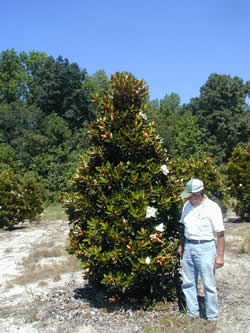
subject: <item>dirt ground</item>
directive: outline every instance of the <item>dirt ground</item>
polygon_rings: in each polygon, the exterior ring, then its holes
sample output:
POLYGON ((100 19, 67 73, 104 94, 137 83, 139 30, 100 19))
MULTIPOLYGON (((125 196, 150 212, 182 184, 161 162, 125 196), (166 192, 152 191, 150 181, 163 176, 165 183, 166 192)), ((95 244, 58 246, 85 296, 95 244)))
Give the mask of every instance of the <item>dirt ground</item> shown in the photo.
MULTIPOLYGON (((82 273, 77 268, 71 271, 70 266, 71 259, 64 250, 69 227, 66 221, 54 221, 32 225, 25 224, 11 231, 0 231, 0 333, 40 333, 44 332, 71 333, 122 332, 126 333, 139 332, 145 332, 145 323, 148 323, 156 328, 150 332, 164 332, 164 328, 157 331, 158 322, 167 312, 170 316, 178 314, 177 304, 173 304, 165 309, 148 311, 105 308, 105 298, 103 294, 99 294, 87 287, 82 278, 82 273), (61 249, 59 255, 56 251, 38 255, 38 250, 44 246, 61 249), (57 268, 64 266, 65 270, 57 268), (31 253, 37 256, 32 258, 31 253)), ((239 333, 246 333, 250 331, 250 223, 238 223, 236 219, 225 220, 225 237, 226 241, 225 260, 225 266, 216 272, 220 313, 217 325, 216 332, 239 333)), ((182 332, 172 330, 168 332, 182 332)), ((187 332, 184 327, 183 332, 187 332)))

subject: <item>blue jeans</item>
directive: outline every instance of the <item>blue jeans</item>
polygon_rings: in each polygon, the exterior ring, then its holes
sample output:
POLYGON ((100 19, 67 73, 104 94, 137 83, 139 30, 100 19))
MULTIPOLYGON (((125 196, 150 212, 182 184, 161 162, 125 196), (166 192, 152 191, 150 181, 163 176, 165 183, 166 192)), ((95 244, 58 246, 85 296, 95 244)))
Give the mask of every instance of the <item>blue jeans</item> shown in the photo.
POLYGON ((185 295, 188 315, 192 317, 199 317, 198 289, 198 275, 200 274, 204 287, 205 294, 206 316, 208 320, 216 320, 218 311, 217 308, 217 297, 215 273, 216 246, 215 241, 206 242, 200 244, 196 244, 185 241, 182 266, 183 270, 183 280, 182 289, 185 295))

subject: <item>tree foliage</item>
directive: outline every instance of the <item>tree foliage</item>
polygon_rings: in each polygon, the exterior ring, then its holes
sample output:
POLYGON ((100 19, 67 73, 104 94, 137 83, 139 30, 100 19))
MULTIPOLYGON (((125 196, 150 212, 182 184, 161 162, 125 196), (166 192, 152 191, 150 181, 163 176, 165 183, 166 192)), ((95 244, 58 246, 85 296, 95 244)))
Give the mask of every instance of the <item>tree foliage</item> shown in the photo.
POLYGON ((91 140, 93 147, 89 152, 85 154, 73 182, 73 195, 65 195, 64 202, 69 219, 73 225, 70 232, 70 242, 69 251, 77 255, 82 262, 85 276, 91 283, 98 287, 103 287, 110 293, 121 295, 150 295, 154 297, 168 293, 173 296, 178 279, 177 269, 178 261, 176 256, 179 228, 178 220, 179 214, 175 179, 169 177, 166 165, 165 176, 160 167, 166 163, 167 157, 166 149, 162 147, 153 122, 146 121, 143 100, 148 92, 144 82, 136 79, 128 74, 117 73, 111 77, 112 88, 109 94, 102 99, 96 97, 96 101, 101 111, 101 117, 91 125, 91 140), (150 210, 157 213, 151 215, 146 214, 150 210))
POLYGON ((58 56, 56 60, 52 57, 48 57, 45 63, 37 71, 30 88, 30 92, 32 96, 32 103, 38 106, 46 116, 54 112, 65 119, 71 128, 80 128, 85 120, 89 121, 94 119, 94 115, 88 110, 89 100, 87 93, 82 87, 83 82, 86 74, 86 70, 80 70, 79 66, 75 63, 70 64, 68 60, 58 56))
POLYGON ((32 179, 27 180, 22 187, 17 181, 15 176, 10 172, 2 171, 0 174, 0 228, 12 228, 13 226, 23 222, 27 219, 33 221, 40 215, 43 210, 43 208, 38 187, 32 179))
POLYGON ((26 80, 25 82, 26 76, 25 69, 24 69, 20 58, 14 49, 3 51, 0 55, 0 104, 3 103, 9 104, 16 101, 25 95, 26 87, 26 80))
POLYGON ((169 154, 172 158, 180 157, 184 158, 188 158, 192 156, 201 156, 204 151, 201 134, 196 116, 193 116, 188 110, 184 111, 180 105, 180 97, 174 93, 169 94, 171 95, 166 95, 163 100, 158 101, 156 100, 148 103, 148 107, 149 115, 155 120, 157 131, 161 137, 163 146, 167 147, 169 154))
MULTIPOLYGON (((47 201, 56 200, 59 192, 68 190, 70 186, 69 180, 80 162, 82 154, 95 143, 89 140, 88 131, 88 125, 103 113, 101 104, 97 105, 93 100, 93 95, 97 95, 100 101, 110 93, 111 85, 104 70, 100 70, 92 75, 88 75, 85 69, 81 69, 76 63, 70 63, 68 59, 61 56, 54 58, 43 52, 34 51, 17 53, 14 49, 1 51, 0 58, 0 170, 11 171, 19 177, 24 178, 34 177, 39 184, 43 200, 47 201)), ((211 157, 216 165, 220 165, 227 162, 236 146, 240 144, 246 144, 249 132, 249 107, 246 103, 246 96, 250 96, 250 80, 245 83, 239 78, 226 75, 212 74, 201 88, 199 97, 193 98, 188 105, 181 105, 179 94, 173 93, 167 94, 163 99, 150 101, 146 95, 141 102, 145 103, 146 117, 155 121, 156 133, 160 135, 161 143, 168 151, 168 157, 172 159, 181 158, 187 160, 191 158, 202 160, 204 154, 211 157)), ((122 73, 132 77, 132 73, 122 73)))
POLYGON ((202 138, 208 153, 215 159, 217 163, 226 162, 230 157, 234 148, 241 143, 246 143, 248 138, 249 130, 248 115, 246 111, 246 98, 250 90, 250 81, 244 83, 241 79, 236 76, 232 78, 228 75, 211 74, 206 83, 200 88, 200 97, 192 99, 189 107, 197 117, 199 126, 202 134, 202 138))
POLYGON ((242 146, 237 146, 234 150, 232 156, 229 160, 227 166, 227 170, 228 178, 230 189, 230 195, 237 201, 234 205, 235 213, 243 219, 249 219, 250 215, 250 200, 249 196, 250 190, 250 157, 249 159, 250 153, 250 142, 246 147, 242 146))

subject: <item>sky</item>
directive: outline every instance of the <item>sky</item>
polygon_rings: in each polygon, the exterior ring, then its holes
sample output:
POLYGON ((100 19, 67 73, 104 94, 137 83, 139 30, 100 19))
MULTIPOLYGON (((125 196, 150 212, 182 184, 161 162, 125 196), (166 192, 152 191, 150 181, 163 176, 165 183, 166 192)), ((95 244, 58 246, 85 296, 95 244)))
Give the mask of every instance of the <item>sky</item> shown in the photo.
POLYGON ((50 56, 68 58, 70 63, 75 62, 91 76, 98 70, 104 70, 108 76, 118 71, 125 71, 133 73, 138 79, 144 79, 149 86, 150 99, 160 99, 172 92, 179 94, 182 103, 188 103, 192 97, 198 97, 201 86, 205 84, 210 74, 214 73, 240 77, 245 82, 250 79, 250 0, 244 0, 93 0, 45 0, 41 1, 31 0, 0 0, 0 52, 9 49, 15 49, 17 53, 35 51, 45 52, 50 56))

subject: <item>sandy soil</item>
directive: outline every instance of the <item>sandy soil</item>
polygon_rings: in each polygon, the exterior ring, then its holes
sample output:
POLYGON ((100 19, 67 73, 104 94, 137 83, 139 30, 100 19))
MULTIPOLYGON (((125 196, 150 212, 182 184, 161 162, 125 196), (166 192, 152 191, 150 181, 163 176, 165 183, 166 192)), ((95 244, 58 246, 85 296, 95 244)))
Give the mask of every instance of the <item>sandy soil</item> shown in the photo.
MULTIPOLYGON (((95 304, 91 299, 91 291, 84 289, 85 285, 80 271, 61 274, 59 279, 45 278, 41 279, 37 278, 33 281, 13 283, 14 279, 24 274, 24 262, 34 248, 39 248, 39 244, 48 243, 52 240, 59 246, 64 247, 69 228, 66 221, 55 221, 33 225, 25 224, 11 231, 0 231, 0 332, 5 333, 72 332, 84 333, 103 332, 143 332, 143 323, 157 320, 164 315, 162 311, 158 313, 154 311, 149 313, 133 312, 126 312, 122 310, 106 311, 101 304, 103 300, 103 295, 95 295, 95 304)), ((216 332, 238 333, 245 333, 250 332, 250 247, 250 241, 246 242, 245 235, 250 233, 250 223, 235 223, 228 221, 224 224, 226 228, 226 239, 225 266, 216 272, 220 312, 216 332)), ((42 259, 48 264, 54 265, 56 261, 62 261, 62 257, 42 259)), ((171 312, 178 312, 178 308, 173 306, 171 312)))

